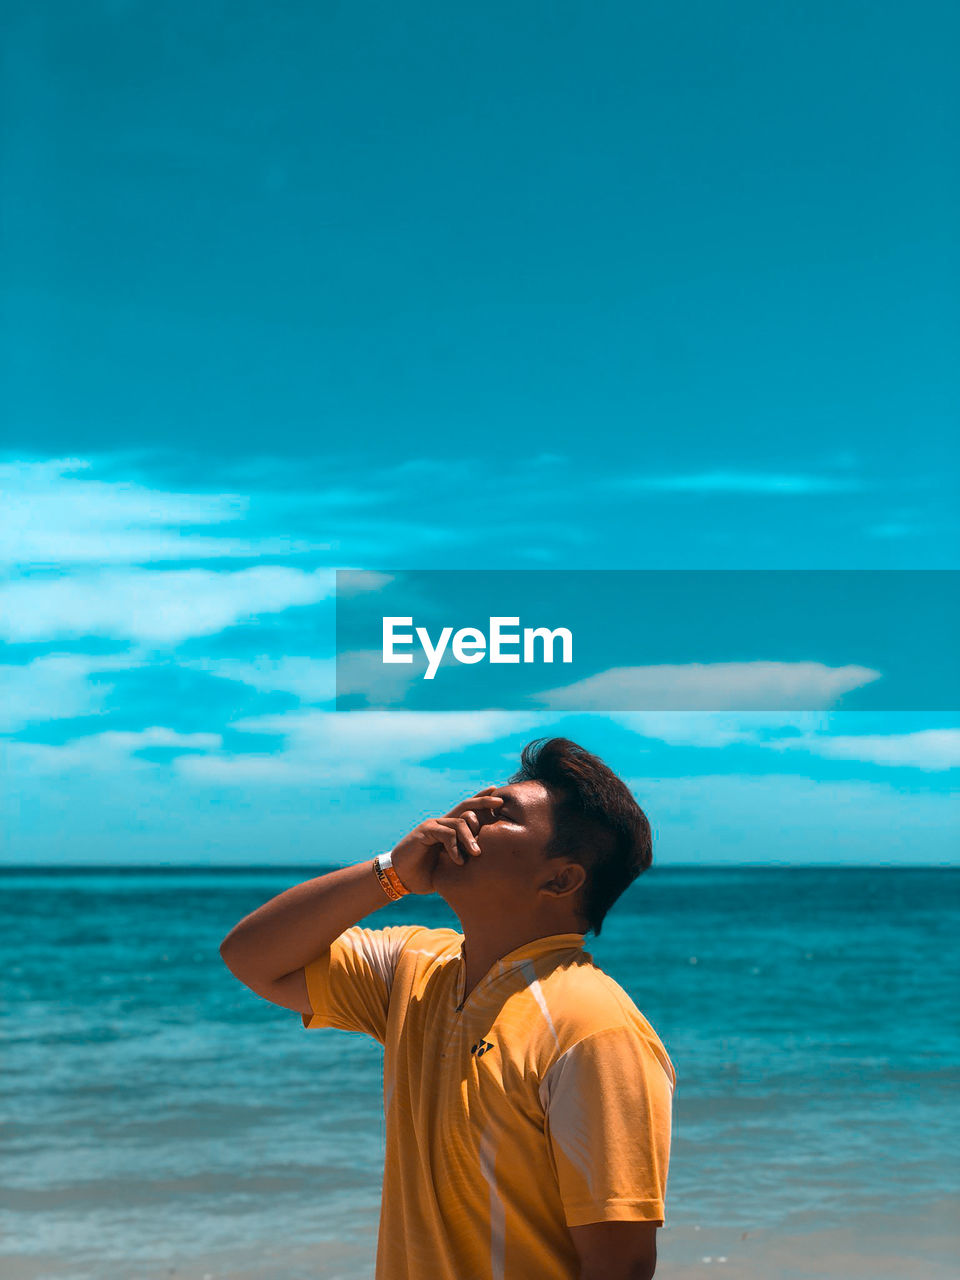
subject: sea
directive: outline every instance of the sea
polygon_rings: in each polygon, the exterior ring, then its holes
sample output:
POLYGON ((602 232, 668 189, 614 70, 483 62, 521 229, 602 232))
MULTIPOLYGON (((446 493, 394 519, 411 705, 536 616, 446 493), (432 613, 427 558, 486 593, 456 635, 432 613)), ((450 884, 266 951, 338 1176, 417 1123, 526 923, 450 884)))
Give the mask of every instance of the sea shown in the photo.
MULTIPOLYGON (((0 1271, 12 1280, 244 1275, 349 1280, 372 1276, 384 1145, 380 1045, 356 1033, 304 1030, 299 1015, 265 1003, 236 981, 220 961, 218 945, 235 922, 274 895, 325 868, 4 869, 0 874, 0 971, 3 987, 0 1089, 0 1271)), ((678 1074, 666 1226, 741 1232, 843 1227, 866 1213, 911 1221, 927 1207, 960 1194, 960 868, 652 868, 633 885, 585 947, 633 998, 666 1045, 678 1074)), ((363 923, 457 924, 441 900, 421 897, 390 905, 363 923)))

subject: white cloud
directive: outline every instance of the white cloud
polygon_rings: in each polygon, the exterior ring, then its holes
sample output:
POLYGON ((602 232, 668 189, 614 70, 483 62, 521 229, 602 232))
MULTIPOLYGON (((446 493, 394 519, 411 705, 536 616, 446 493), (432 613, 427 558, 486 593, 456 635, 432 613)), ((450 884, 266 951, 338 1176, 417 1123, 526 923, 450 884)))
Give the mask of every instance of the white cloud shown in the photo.
POLYGON ((348 569, 341 568, 337 572, 337 595, 342 596, 353 596, 370 592, 378 592, 395 580, 393 575, 375 571, 348 569))
POLYGON ((250 660, 223 658, 180 659, 179 666, 202 671, 213 676, 242 682, 258 690, 288 692, 306 703, 335 705, 338 687, 341 695, 360 693, 380 707, 403 702, 411 680, 422 676, 426 663, 421 653, 419 665, 383 664, 381 650, 345 651, 334 658, 289 657, 274 659, 263 655, 250 660))
POLYGON ((380 787, 386 782, 409 782, 412 774, 433 773, 421 767, 423 758, 489 741, 537 725, 538 717, 516 712, 439 712, 375 711, 339 712, 307 709, 295 712, 244 718, 231 724, 234 730, 283 735, 287 739, 282 754, 222 754, 182 758, 175 764, 181 776, 195 782, 244 785, 253 780, 268 783, 308 783, 320 789, 349 784, 380 787))
MULTIPOLYGON (((824 758, 894 767, 940 771, 960 766, 960 730, 951 728, 922 730, 903 733, 844 734, 829 731, 833 716, 825 712, 789 712, 720 714, 701 712, 637 712, 611 715, 611 720, 643 736, 677 746, 716 749, 739 744, 779 751, 799 750, 824 758), (776 736, 776 730, 795 729, 791 736, 776 736)), ((845 713, 859 718, 866 713, 845 713)))
POLYGON ((147 761, 135 759, 133 752, 152 747, 176 748, 185 751, 215 751, 222 745, 222 736, 216 733, 180 733, 167 727, 154 725, 138 731, 106 731, 81 737, 59 745, 14 741, 5 743, 5 755, 27 766, 34 775, 55 776, 74 771, 104 774, 116 777, 131 770, 149 771, 154 767, 147 761))
POLYGON ((103 670, 138 666, 140 660, 128 654, 102 655, 70 654, 48 654, 24 664, 0 664, 0 733, 13 733, 30 722, 62 719, 99 713, 105 698, 114 686, 106 681, 91 681, 90 677, 103 670))
POLYGON ((247 536, 243 538, 204 535, 193 532, 191 526, 235 524, 249 516, 250 498, 236 493, 171 492, 128 481, 93 479, 90 460, 61 458, 38 461, 9 461, 0 464, 0 562, 22 569, 39 566, 127 564, 151 561, 288 554, 329 549, 328 542, 299 541, 284 537, 247 536))
POLYGON ((165 571, 107 570, 66 576, 17 578, 0 583, 0 635, 11 641, 42 641, 67 636, 106 636, 173 646, 191 637, 213 634, 235 623, 295 606, 317 603, 333 594, 334 571, 325 569, 308 572, 280 566, 262 566, 230 572, 217 572, 201 568, 165 571))
POLYGON ((147 747, 180 747, 193 750, 202 749, 217 749, 223 744, 221 734, 204 732, 188 733, 181 733, 162 726, 152 726, 135 732, 112 731, 99 735, 103 739, 115 743, 118 747, 130 750, 137 750, 147 747))
POLYGON ((800 749, 826 758, 870 763, 894 767, 905 767, 931 771, 940 771, 960 766, 960 729, 925 729, 904 734, 812 735, 765 742, 766 746, 780 750, 800 749))
POLYGON ((960 796, 943 793, 910 793, 890 783, 858 780, 819 781, 809 777, 775 774, 760 775, 720 774, 678 777, 632 776, 627 781, 650 818, 654 831, 654 862, 719 865, 739 862, 921 864, 960 861, 955 833, 960 819, 960 796))
POLYGON ((738 663, 698 663, 614 668, 577 682, 536 694, 536 702, 558 709, 584 711, 615 711, 626 706, 654 710, 761 710, 827 708, 843 694, 882 678, 879 672, 859 666, 830 667, 818 662, 794 662, 759 661, 738 663))
POLYGON ((259 656, 253 659, 208 658, 178 659, 178 665, 182 668, 201 671, 216 677, 237 681, 263 692, 286 692, 298 697, 303 703, 332 703, 335 698, 335 660, 331 658, 312 658, 304 656, 293 656, 274 659, 266 656, 259 656))
POLYGON ((652 476, 625 476, 614 482, 616 487, 631 489, 680 493, 805 495, 846 493, 863 490, 866 486, 864 481, 855 477, 839 477, 813 474, 732 470, 717 470, 708 472, 652 476))
POLYGON ((927 524, 912 524, 893 522, 887 522, 866 527, 864 531, 867 536, 882 539, 897 539, 924 536, 935 532, 934 526, 927 524))
POLYGON ((378 706, 388 706, 403 702, 412 680, 421 679, 426 668, 426 660, 421 650, 412 654, 414 661, 410 664, 384 664, 381 649, 342 652, 337 659, 337 687, 340 695, 361 694, 369 701, 378 706))
POLYGON ((790 712, 784 711, 723 713, 699 711, 664 711, 660 712, 631 712, 610 714, 609 719, 641 735, 672 745, 716 749, 735 744, 764 745, 764 732, 790 728, 811 733, 827 726, 829 718, 826 712, 808 711, 790 712))

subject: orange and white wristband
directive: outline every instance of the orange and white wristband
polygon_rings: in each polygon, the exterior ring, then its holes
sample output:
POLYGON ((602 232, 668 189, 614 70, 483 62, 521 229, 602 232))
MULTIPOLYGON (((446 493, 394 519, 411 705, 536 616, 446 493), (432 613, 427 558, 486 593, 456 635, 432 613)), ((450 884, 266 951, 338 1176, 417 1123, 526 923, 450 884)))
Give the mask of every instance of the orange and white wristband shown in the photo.
POLYGON ((377 855, 373 860, 373 867, 382 888, 387 897, 391 900, 397 900, 410 892, 403 884, 393 866, 391 852, 377 855))

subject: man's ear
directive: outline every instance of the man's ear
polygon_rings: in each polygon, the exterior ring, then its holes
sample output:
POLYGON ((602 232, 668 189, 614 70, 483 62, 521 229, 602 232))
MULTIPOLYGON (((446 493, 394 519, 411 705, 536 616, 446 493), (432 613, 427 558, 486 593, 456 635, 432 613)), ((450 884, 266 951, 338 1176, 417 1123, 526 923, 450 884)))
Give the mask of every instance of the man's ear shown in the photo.
POLYGON ((586 870, 582 865, 576 862, 566 862, 555 871, 553 875, 542 887, 543 891, 557 897, 563 897, 578 892, 586 882, 586 870))

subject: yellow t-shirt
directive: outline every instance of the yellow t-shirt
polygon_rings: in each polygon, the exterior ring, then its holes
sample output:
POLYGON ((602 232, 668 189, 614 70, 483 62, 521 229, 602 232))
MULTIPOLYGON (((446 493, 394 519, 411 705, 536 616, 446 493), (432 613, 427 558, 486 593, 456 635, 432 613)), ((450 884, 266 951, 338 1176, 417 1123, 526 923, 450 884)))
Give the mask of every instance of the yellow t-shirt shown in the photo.
POLYGON ((304 970, 313 1016, 302 1016, 305 1028, 333 1027, 366 1033, 384 1045, 385 1163, 376 1280, 576 1280, 579 1259, 567 1227, 610 1219, 663 1221, 676 1073, 661 1041, 625 991, 593 962, 580 932, 541 937, 503 956, 464 1001, 463 936, 454 930, 402 925, 373 930, 354 926, 304 970))

